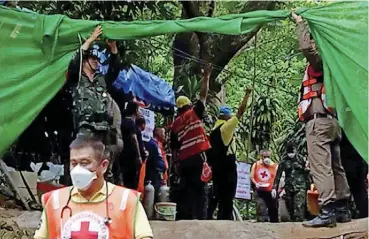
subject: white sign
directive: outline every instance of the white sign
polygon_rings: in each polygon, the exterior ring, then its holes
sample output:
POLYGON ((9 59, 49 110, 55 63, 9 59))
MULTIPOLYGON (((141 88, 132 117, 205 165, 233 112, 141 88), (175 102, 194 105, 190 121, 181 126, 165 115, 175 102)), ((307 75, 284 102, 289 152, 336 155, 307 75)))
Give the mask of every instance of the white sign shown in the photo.
POLYGON ((148 142, 153 136, 153 131, 155 127, 155 114, 153 111, 143 108, 139 107, 139 111, 142 116, 143 117, 144 117, 146 124, 145 130, 142 133, 142 140, 148 142))
POLYGON ((235 198, 242 199, 246 199, 250 200, 251 199, 250 188, 250 164, 239 162, 241 163, 237 163, 237 170, 238 176, 236 192, 235 198))

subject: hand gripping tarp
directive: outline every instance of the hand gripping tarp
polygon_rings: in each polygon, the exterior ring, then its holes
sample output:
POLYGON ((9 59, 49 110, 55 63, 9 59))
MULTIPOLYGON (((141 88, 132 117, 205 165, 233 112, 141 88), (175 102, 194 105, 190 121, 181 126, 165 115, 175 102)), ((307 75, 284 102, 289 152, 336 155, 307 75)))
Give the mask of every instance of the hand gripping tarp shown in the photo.
MULTIPOLYGON (((103 26, 104 37, 118 40, 133 39, 170 33, 191 32, 196 31, 223 34, 244 34, 253 30, 258 26, 273 21, 284 19, 290 16, 290 11, 285 10, 273 11, 258 11, 212 18, 203 17, 184 20, 162 21, 110 22, 104 22, 81 20, 74 20, 61 15, 41 15, 0 7, 0 68, 1 72, 0 87, 0 153, 4 151, 22 132, 64 84, 66 68, 74 52, 79 47, 78 32, 85 39, 99 23, 103 26)), ((307 20, 321 53, 324 63, 325 82, 327 89, 328 103, 337 108, 340 123, 353 145, 367 162, 368 156, 368 61, 367 57, 368 49, 368 2, 337 2, 330 5, 300 11, 301 16, 307 20)))

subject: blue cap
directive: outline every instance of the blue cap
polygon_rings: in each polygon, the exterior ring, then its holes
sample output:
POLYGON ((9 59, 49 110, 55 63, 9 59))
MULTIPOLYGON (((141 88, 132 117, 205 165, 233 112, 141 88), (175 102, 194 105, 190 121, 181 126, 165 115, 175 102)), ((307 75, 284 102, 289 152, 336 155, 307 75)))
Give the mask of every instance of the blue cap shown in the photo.
POLYGON ((232 114, 232 109, 231 107, 227 105, 222 105, 224 106, 220 106, 219 111, 219 116, 231 116, 232 114))

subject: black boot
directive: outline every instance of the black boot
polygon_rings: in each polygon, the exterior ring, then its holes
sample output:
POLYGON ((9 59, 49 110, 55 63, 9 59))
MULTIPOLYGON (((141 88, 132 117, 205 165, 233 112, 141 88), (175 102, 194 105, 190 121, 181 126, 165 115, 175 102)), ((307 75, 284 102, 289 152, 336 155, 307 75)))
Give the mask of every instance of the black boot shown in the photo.
POLYGON ((321 207, 323 208, 322 209, 321 212, 318 216, 311 220, 303 223, 301 224, 305 227, 336 227, 336 221, 334 205, 333 203, 321 207))
POLYGON ((351 213, 348 206, 349 201, 347 199, 344 199, 336 201, 336 218, 337 222, 342 223, 350 222, 351 220, 351 213))

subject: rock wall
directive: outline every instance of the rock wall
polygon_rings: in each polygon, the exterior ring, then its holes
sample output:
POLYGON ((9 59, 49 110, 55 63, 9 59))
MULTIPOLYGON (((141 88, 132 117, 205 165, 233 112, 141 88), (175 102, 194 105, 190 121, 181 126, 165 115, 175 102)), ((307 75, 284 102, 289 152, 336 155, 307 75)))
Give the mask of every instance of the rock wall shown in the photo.
MULTIPOLYGON (((300 223, 277 223, 273 224, 269 223, 238 222, 224 221, 188 221, 170 222, 152 221, 151 223, 154 233, 154 239, 212 239, 216 238, 223 239, 260 239, 324 239, 368 239, 368 219, 361 219, 348 223, 340 224, 335 228, 312 229, 302 227, 300 223)), ((0 239, 23 239, 32 238, 35 228, 37 227, 40 216, 40 212, 19 212, 15 211, 10 213, 8 210, 0 210, 0 239)))

